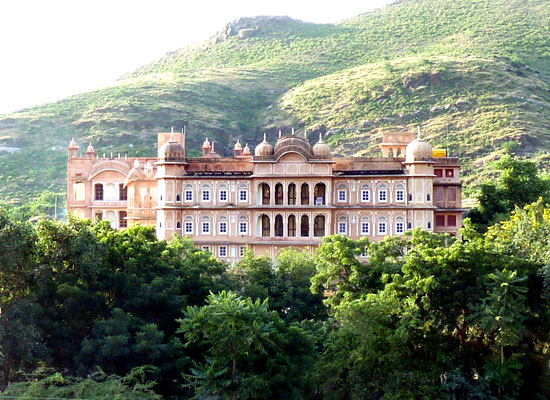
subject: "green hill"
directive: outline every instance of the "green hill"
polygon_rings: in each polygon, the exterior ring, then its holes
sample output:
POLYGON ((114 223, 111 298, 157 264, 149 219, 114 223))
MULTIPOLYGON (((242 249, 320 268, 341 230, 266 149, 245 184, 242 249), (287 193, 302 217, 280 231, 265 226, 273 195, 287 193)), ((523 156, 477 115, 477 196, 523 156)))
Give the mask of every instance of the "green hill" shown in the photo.
POLYGON ((490 172, 489 161, 498 157, 504 149, 547 165, 550 157, 550 3, 545 0, 406 0, 337 24, 313 24, 282 17, 244 18, 229 24, 210 40, 177 51, 120 79, 116 85, 71 97, 55 103, 43 105, 0 116, 0 200, 21 202, 37 196, 44 190, 64 191, 66 145, 73 135, 83 147, 90 140, 99 153, 153 154, 156 131, 188 125, 190 150, 197 152, 205 135, 218 141, 217 151, 228 154, 237 138, 255 145, 264 130, 274 138, 278 128, 307 128, 309 132, 326 131, 334 151, 341 154, 374 154, 382 131, 411 128, 422 123, 427 136, 434 145, 448 148, 463 159, 466 187, 470 191, 475 181, 490 172), (19 149, 14 155, 1 150, 7 147, 19 149))

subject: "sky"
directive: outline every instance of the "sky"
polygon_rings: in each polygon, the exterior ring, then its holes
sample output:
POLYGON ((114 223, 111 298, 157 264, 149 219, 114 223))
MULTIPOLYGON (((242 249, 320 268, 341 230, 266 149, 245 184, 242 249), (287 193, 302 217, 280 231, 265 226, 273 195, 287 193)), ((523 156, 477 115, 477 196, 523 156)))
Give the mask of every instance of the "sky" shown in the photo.
POLYGON ((323 23, 337 22, 384 6, 391 0, 340 0, 336 1, 284 0, 215 0, 157 0, 153 1, 129 0, 0 0, 0 114, 30 106, 58 100, 65 97, 113 84, 117 78, 188 44, 207 39, 223 28, 227 23, 240 17, 263 15, 284 15, 310 22, 323 23))

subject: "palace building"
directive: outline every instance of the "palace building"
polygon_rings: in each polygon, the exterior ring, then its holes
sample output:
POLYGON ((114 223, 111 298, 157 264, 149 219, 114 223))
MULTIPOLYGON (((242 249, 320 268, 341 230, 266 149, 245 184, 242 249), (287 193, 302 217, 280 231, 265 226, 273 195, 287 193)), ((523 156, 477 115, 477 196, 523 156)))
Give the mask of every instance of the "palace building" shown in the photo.
POLYGON ((238 261, 247 247, 257 255, 276 256, 281 249, 291 246, 312 250, 318 246, 325 235, 340 234, 355 239, 365 236, 374 241, 419 227, 425 230, 456 235, 462 223, 460 168, 458 157, 448 157, 445 150, 433 150, 429 143, 421 138, 419 130, 418 136, 409 132, 386 132, 380 145, 382 157, 335 157, 322 137, 312 146, 305 135, 280 135, 274 146, 265 139, 256 146, 253 155, 248 145, 235 144, 233 157, 220 157, 207 138, 202 144, 202 157, 187 157, 185 133, 158 133, 158 157, 98 157, 91 144, 82 156, 74 139, 68 147, 67 188, 67 210, 77 216, 108 220, 115 229, 137 224, 154 226, 159 239, 171 239, 174 235, 188 236, 195 245, 211 252, 221 260, 238 261))

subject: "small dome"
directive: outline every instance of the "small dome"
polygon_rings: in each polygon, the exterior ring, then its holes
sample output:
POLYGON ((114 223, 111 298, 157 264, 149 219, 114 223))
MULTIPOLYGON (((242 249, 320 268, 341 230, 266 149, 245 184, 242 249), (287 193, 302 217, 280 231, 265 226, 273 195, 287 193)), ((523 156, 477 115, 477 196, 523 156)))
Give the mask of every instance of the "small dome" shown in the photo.
POLYGON ((250 149, 248 145, 249 144, 246 144, 243 150, 243 155, 247 156, 251 156, 252 154, 250 149))
POLYGON ((432 148, 430 144, 426 141, 420 138, 417 138, 408 144, 406 148, 406 162, 409 163, 416 161, 429 161, 432 157, 432 148))
POLYGON ((239 140, 235 143, 234 150, 238 151, 241 150, 242 150, 242 145, 241 145, 239 140))
POLYGON ((91 143, 90 143, 88 147, 87 148, 86 153, 93 153, 95 152, 94 148, 91 143))
POLYGON ((68 148, 73 148, 78 149, 79 147, 74 139, 73 137, 69 144, 68 148))
POLYGON ((212 147, 210 142, 209 141, 207 137, 206 138, 204 142, 203 141, 202 149, 210 149, 212 147))
POLYGON ((185 150, 181 143, 177 141, 172 137, 169 141, 162 145, 159 151, 159 158, 163 161, 173 162, 176 161, 183 161, 185 157, 185 150))
POLYGON ((145 173, 139 168, 139 164, 138 162, 138 166, 134 166, 129 172, 124 182, 124 187, 125 187, 130 183, 139 180, 145 179, 146 177, 145 173))
POLYGON ((324 142, 322 138, 322 134, 320 132, 319 137, 319 141, 313 146, 312 150, 314 155, 319 156, 330 156, 331 154, 331 150, 329 146, 324 142))
POLYGON ((264 138, 263 142, 256 146, 255 151, 255 156, 266 156, 273 155, 274 153, 273 146, 267 142, 266 138, 266 134, 264 132, 264 138))
POLYGON ((295 152, 300 154, 308 160, 312 153, 312 147, 308 140, 304 136, 292 135, 283 136, 277 140, 274 150, 278 157, 283 154, 287 152, 295 152))

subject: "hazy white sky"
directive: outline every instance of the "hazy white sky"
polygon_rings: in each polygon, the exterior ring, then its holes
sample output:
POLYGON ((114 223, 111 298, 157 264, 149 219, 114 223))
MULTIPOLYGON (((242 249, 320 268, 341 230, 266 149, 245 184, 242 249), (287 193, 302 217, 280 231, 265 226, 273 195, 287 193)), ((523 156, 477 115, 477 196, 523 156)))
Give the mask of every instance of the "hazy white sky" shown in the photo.
POLYGON ((389 0, 339 0, 335 1, 317 0, 225 0, 160 0, 152 1, 130 0, 0 0, 0 113, 12 111, 25 107, 61 98, 110 84, 120 76, 190 43, 207 39, 232 20, 245 16, 268 15, 285 15, 306 21, 322 23, 339 21, 380 7, 390 2, 389 0))

